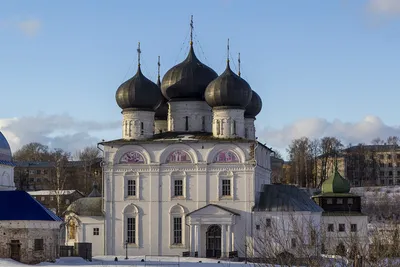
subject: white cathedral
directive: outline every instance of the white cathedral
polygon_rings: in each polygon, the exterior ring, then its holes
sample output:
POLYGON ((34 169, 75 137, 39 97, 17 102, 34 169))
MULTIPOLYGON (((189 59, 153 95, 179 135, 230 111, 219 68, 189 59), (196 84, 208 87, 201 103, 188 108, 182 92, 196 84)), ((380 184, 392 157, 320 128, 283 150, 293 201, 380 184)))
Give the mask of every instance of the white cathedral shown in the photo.
MULTIPOLYGON (((228 257, 230 253, 243 257, 247 255, 254 255, 255 231, 260 229, 259 219, 269 222, 274 218, 281 220, 291 212, 295 212, 319 225, 323 210, 302 191, 293 186, 271 186, 271 176, 270 149, 256 140, 255 120, 263 105, 259 96, 239 74, 232 72, 228 59, 225 71, 220 75, 197 59, 191 40, 189 53, 184 61, 168 70, 161 81, 159 74, 157 84, 146 78, 142 73, 140 63, 140 47, 137 73, 118 88, 116 94, 116 102, 122 110, 122 139, 102 142, 104 148, 103 163, 103 195, 80 200, 69 207, 66 219, 70 224, 67 228, 67 244, 78 242, 93 242, 93 255, 124 255, 126 251, 130 255, 186 255, 202 257, 228 257)), ((288 243, 293 247, 293 241, 288 243)))
POLYGON ((270 184, 270 149, 256 141, 254 121, 262 106, 262 101, 245 80, 231 70, 228 62, 225 70, 220 76, 213 70, 199 61, 194 52, 193 44, 191 41, 189 53, 184 61, 168 70, 161 81, 156 84, 144 77, 140 68, 140 60, 136 75, 121 85, 116 92, 116 100, 123 113, 122 139, 102 143, 104 147, 104 211, 105 253, 109 255, 119 255, 124 253, 126 244, 131 255, 180 255, 184 252, 201 257, 226 257, 230 251, 244 251, 245 237, 250 236, 252 210, 264 184, 270 184))

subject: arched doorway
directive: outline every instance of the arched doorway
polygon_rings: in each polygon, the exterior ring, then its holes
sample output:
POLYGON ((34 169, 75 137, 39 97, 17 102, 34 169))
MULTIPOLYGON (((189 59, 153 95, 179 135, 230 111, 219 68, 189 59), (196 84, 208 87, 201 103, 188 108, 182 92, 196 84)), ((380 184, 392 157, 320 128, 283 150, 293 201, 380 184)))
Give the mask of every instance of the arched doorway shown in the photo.
POLYGON ((218 225, 210 225, 206 233, 206 257, 211 258, 217 258, 221 257, 221 227, 218 225))

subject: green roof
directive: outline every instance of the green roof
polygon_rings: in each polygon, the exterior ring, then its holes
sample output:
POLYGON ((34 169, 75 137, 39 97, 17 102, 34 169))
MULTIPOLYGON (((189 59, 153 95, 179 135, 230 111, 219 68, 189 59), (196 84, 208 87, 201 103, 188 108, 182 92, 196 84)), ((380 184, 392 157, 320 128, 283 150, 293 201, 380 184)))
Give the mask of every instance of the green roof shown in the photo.
POLYGON ((322 185, 322 194, 329 193, 349 193, 350 191, 350 182, 346 179, 341 176, 339 172, 336 163, 335 169, 331 177, 325 181, 322 185))

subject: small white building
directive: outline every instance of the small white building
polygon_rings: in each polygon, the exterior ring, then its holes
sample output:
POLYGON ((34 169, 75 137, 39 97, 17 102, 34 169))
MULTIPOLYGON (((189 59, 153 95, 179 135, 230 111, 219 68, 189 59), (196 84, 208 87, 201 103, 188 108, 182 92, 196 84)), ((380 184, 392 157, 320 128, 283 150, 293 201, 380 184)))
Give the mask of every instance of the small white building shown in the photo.
POLYGON ((68 246, 73 246, 77 243, 92 243, 92 256, 104 255, 104 217, 102 211, 102 200, 101 195, 98 191, 95 184, 93 190, 87 197, 76 200, 66 209, 64 220, 66 225, 65 230, 66 242, 64 243, 68 246))
POLYGON ((253 251, 253 255, 258 258, 273 258, 283 254, 290 255, 301 258, 319 255, 320 251, 319 246, 321 220, 321 216, 323 209, 316 204, 305 191, 293 185, 273 184, 269 185, 264 185, 264 189, 257 204, 254 208, 253 233, 254 244, 252 245, 253 251))
POLYGON ((11 151, 8 142, 0 131, 0 172, 1 176, 0 185, 0 258, 11 258, 18 261, 29 264, 33 264, 45 261, 53 261, 59 256, 59 243, 60 227, 62 223, 61 219, 42 205, 27 193, 23 191, 15 191, 15 187, 12 174, 14 166, 11 151))

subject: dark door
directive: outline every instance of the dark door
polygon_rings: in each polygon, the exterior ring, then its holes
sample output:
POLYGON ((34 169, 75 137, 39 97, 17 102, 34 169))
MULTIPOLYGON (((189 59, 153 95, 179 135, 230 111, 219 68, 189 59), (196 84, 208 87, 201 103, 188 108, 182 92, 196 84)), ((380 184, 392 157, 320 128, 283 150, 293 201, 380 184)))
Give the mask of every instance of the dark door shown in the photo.
POLYGON ((221 256, 221 227, 218 225, 211 225, 208 229, 206 233, 206 257, 211 258, 220 258, 221 256))
POLYGON ((20 244, 19 240, 11 240, 10 247, 10 258, 17 261, 20 261, 20 254, 21 242, 20 244))

